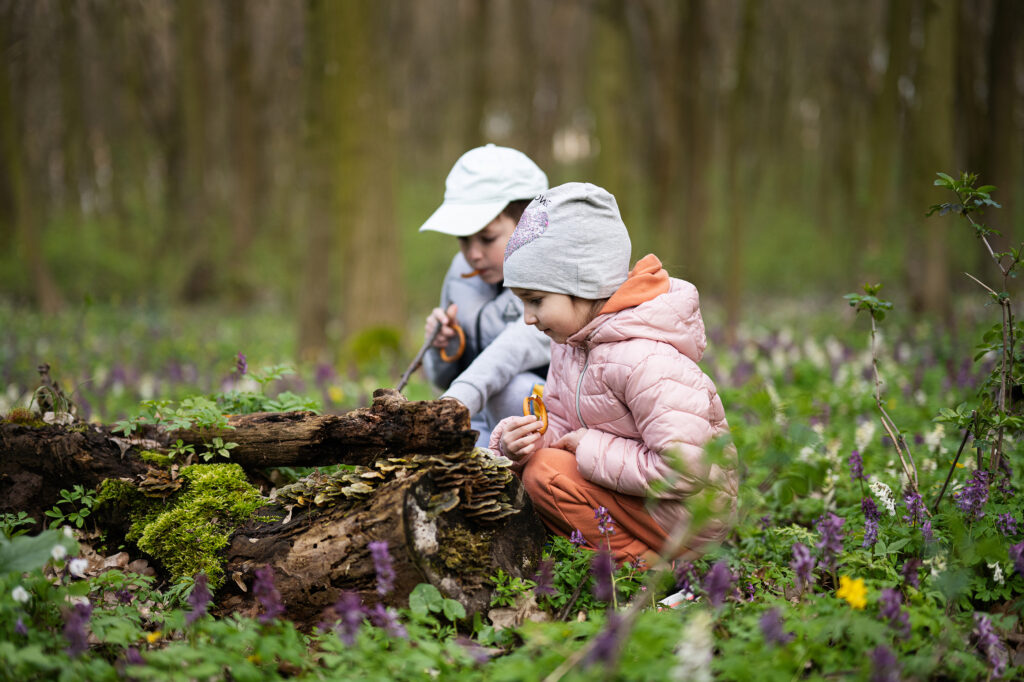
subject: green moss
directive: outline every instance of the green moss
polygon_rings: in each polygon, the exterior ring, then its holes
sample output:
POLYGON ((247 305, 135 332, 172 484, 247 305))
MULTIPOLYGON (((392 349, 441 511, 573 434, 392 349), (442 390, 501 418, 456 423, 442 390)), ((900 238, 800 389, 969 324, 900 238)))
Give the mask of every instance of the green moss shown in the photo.
POLYGON ((176 578, 203 572, 208 576, 211 588, 215 589, 223 583, 224 575, 220 553, 227 545, 232 532, 251 518, 264 502, 257 489, 249 484, 241 467, 236 464, 201 464, 183 468, 179 474, 186 484, 169 500, 167 505, 134 524, 128 538, 135 539, 139 548, 153 556, 176 578))
POLYGON ((490 533, 474 533, 464 528, 456 527, 440 530, 438 534, 439 551, 438 556, 439 561, 449 570, 464 574, 479 573, 487 570, 491 563, 490 555, 491 543, 490 533))
POLYGON ((151 450, 142 450, 139 454, 140 459, 162 468, 168 468, 173 464, 174 460, 173 456, 151 450))

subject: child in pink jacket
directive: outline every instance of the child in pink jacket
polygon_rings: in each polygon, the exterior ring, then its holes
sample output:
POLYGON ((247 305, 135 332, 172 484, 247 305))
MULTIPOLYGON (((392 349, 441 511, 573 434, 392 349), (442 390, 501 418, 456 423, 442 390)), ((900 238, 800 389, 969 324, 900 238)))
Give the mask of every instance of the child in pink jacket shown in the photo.
POLYGON ((550 189, 530 202, 507 245, 504 266, 505 283, 524 303, 525 320, 552 339, 551 362, 543 397, 550 424, 541 436, 541 422, 534 415, 502 419, 492 433, 491 446, 516 461, 526 490, 550 530, 567 538, 578 530, 592 549, 608 544, 617 563, 641 558, 653 566, 667 537, 682 524, 692 523, 687 500, 701 491, 711 490, 717 515, 688 534, 685 547, 675 556, 696 557, 708 543, 723 539, 735 516, 737 481, 734 466, 709 463, 704 445, 729 431, 724 410, 713 381, 697 366, 707 344, 695 286, 670 277, 654 254, 644 257, 629 271, 631 243, 612 194, 592 184, 570 183, 550 189), (614 534, 602 534, 595 509, 605 507, 614 519, 614 534))

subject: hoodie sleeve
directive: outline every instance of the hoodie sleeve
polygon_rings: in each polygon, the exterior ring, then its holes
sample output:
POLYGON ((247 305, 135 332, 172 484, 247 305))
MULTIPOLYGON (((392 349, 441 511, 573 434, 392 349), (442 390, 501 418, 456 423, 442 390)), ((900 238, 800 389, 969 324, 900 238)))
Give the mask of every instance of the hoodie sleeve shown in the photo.
POLYGON ((486 347, 461 374, 454 379, 443 396, 455 398, 467 406, 471 414, 476 414, 483 409, 491 395, 504 387, 517 375, 532 368, 547 364, 550 359, 550 340, 536 328, 526 325, 522 316, 504 329, 493 342, 486 347))
POLYGON ((642 496, 652 494, 652 485, 658 484, 653 494, 661 498, 685 498, 714 483, 717 467, 711 466, 703 447, 718 433, 715 424, 725 424, 724 413, 712 383, 693 361, 678 353, 650 354, 636 366, 608 365, 604 376, 608 386, 624 403, 641 435, 641 440, 620 437, 599 429, 590 429, 581 441, 576 453, 580 472, 587 479, 627 494, 642 496))

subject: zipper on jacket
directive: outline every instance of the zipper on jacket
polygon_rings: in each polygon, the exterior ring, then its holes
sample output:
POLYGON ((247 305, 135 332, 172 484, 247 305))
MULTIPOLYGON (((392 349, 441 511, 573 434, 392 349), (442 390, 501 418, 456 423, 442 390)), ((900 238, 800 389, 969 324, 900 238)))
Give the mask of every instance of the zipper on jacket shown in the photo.
POLYGON ((589 349, 584 345, 584 361, 577 384, 575 398, 575 405, 577 416, 582 427, 589 428, 582 416, 580 408, 580 394, 582 383, 582 381, 589 363, 589 349))

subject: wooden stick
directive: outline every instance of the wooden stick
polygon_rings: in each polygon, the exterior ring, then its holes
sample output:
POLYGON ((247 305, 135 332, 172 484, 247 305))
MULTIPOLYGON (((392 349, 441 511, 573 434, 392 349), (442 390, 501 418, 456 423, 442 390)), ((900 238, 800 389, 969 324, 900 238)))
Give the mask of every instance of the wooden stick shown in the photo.
POLYGON ((426 339, 414 358, 412 362, 405 371, 396 387, 396 391, 402 391, 407 384, 413 372, 421 365, 423 358, 441 329, 442 325, 438 324, 432 334, 426 339))

